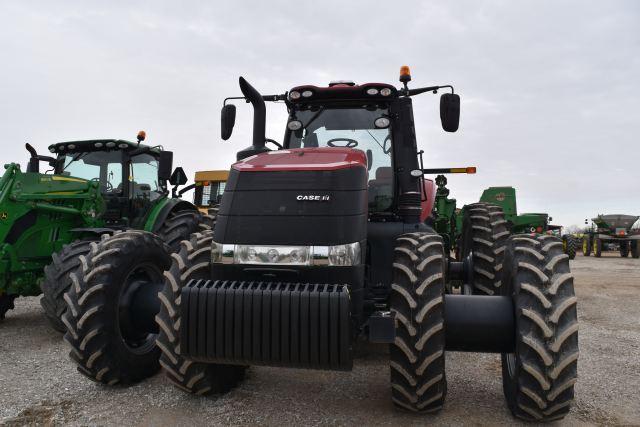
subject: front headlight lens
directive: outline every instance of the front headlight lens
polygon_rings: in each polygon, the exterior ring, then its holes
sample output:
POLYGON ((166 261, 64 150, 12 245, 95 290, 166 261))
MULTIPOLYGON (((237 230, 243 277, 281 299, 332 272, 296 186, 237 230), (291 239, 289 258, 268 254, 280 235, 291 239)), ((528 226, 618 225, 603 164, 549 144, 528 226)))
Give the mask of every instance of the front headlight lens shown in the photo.
POLYGON ((275 265, 308 266, 351 266, 361 264, 361 251, 359 243, 355 243, 327 246, 319 246, 257 245, 242 245, 213 243, 211 259, 213 263, 234 264, 275 265))
POLYGON ((233 262, 236 264, 266 264, 275 265, 279 264, 294 265, 310 265, 310 247, 306 246, 265 246, 243 245, 236 245, 234 253, 233 262))
POLYGON ((328 255, 329 265, 336 266, 348 266, 360 264, 360 245, 357 243, 330 246, 328 255))

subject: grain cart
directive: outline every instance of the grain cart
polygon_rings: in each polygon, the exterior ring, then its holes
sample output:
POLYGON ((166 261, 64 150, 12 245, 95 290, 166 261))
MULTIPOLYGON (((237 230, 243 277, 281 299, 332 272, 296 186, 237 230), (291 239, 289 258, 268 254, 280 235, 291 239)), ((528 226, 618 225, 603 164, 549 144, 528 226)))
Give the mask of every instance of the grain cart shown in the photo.
MULTIPOLYGON (((472 240, 487 243, 484 269, 499 284, 499 296, 445 295, 446 282, 476 275, 472 262, 462 262, 445 253, 443 238, 424 222, 433 210, 433 184, 426 180, 419 164, 411 98, 421 93, 450 89, 441 98, 441 121, 446 132, 458 129, 459 99, 450 85, 408 89, 409 73, 403 66, 400 89, 381 83, 334 82, 325 87, 298 85, 285 94, 264 96, 240 77, 241 98, 251 102, 254 112, 253 145, 237 153, 237 161, 231 168, 214 231, 194 234, 171 258, 162 240, 146 232, 124 232, 95 244, 83 260, 77 284, 69 289, 70 308, 64 315, 70 327, 65 338, 72 344, 71 357, 84 375, 106 384, 135 382, 154 372, 159 363, 178 388, 197 394, 227 391, 241 380, 247 366, 257 365, 336 370, 352 370, 354 341, 359 337, 390 346, 391 399, 398 408, 414 412, 434 412, 443 407, 446 392, 445 351, 501 352, 504 390, 509 408, 519 418, 542 421, 563 418, 573 400, 578 356, 576 302, 568 260, 556 236, 506 236, 502 212, 482 205, 469 209, 472 240), (281 101, 289 115, 282 144, 265 138, 265 101, 281 101), (164 283, 146 282, 131 292, 127 274, 143 264, 166 268, 164 283), (130 326, 118 326, 113 317, 131 319, 130 326), (138 337, 137 345, 126 344, 122 337, 138 337)), ((222 112, 222 136, 229 139, 235 118, 235 106, 225 103, 222 112)))
POLYGON ((608 245, 613 244, 618 245, 621 257, 628 257, 630 252, 633 258, 640 258, 640 249, 639 245, 640 237, 640 230, 633 230, 633 226, 640 217, 640 216, 615 214, 600 215, 592 219, 592 227, 586 230, 582 238, 582 243, 583 255, 588 256, 593 252, 594 256, 600 257, 603 250, 607 249, 608 245))
POLYGON ((26 144, 31 155, 26 172, 22 172, 19 165, 14 163, 7 165, 0 181, 0 319, 12 307, 16 296, 33 296, 43 293, 41 304, 54 329, 66 330, 60 317, 66 306, 63 296, 70 283, 68 273, 80 265, 78 256, 87 252, 91 244, 103 235, 119 230, 134 228, 156 233, 172 248, 177 249, 180 241, 198 229, 203 220, 193 204, 177 199, 168 198, 167 181, 174 185, 183 185, 187 179, 179 167, 172 176, 172 153, 161 148, 143 145, 144 133, 140 132, 137 143, 121 140, 108 139, 64 142, 51 145, 48 150, 56 157, 38 155, 34 148, 26 144), (51 168, 45 173, 39 173, 40 162, 45 162, 51 168))

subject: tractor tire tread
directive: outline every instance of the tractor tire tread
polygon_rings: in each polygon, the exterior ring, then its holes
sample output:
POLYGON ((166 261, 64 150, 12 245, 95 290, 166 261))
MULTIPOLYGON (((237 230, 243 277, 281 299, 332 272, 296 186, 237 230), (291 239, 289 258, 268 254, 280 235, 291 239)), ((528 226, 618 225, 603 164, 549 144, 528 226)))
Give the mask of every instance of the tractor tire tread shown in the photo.
POLYGON ((446 393, 444 345, 444 244, 441 236, 434 233, 420 233, 420 236, 401 235, 397 240, 394 261, 394 276, 390 301, 390 306, 396 317, 396 338, 390 349, 390 369, 392 400, 396 407, 413 412, 428 413, 442 409, 446 393), (441 262, 433 262, 439 258, 441 262))

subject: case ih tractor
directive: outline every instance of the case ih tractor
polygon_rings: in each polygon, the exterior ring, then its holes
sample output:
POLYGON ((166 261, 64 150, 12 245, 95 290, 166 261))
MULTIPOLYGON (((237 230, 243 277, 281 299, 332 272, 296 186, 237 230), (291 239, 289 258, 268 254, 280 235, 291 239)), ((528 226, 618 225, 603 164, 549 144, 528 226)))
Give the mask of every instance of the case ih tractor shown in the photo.
POLYGON ((595 257, 601 257, 602 251, 607 250, 609 244, 617 244, 621 257, 626 258, 630 253, 633 258, 640 258, 640 230, 633 230, 633 226, 640 217, 640 216, 615 214, 608 215, 600 215, 592 219, 592 227, 586 230, 582 237, 582 249, 583 255, 588 256, 593 253, 595 257))
MULTIPOLYGON (((71 308, 65 313, 72 358, 82 374, 105 384, 136 382, 151 374, 161 365, 169 379, 184 391, 199 394, 227 391, 241 380, 247 366, 258 365, 350 371, 353 364, 353 346, 358 337, 389 346, 391 397, 396 407, 413 412, 434 412, 443 407, 446 393, 445 351, 501 352, 504 390, 509 408, 519 418, 541 421, 563 418, 574 397, 578 352, 576 301, 568 260, 556 236, 507 236, 501 208, 483 204, 468 207, 463 229, 465 259, 454 259, 446 249, 445 239, 424 222, 433 210, 435 187, 419 164, 411 97, 451 86, 408 89, 409 68, 402 68, 400 90, 389 84, 337 82, 325 87, 299 86, 282 95, 263 96, 241 77, 242 98, 254 105, 253 145, 237 153, 238 161, 231 168, 214 231, 193 234, 171 257, 164 242, 152 233, 125 232, 104 239, 83 256, 77 280, 67 294, 71 308), (283 101, 289 116, 282 144, 265 138, 265 101, 283 101), (446 284, 453 280, 473 281, 477 275, 485 278, 496 291, 493 296, 445 294, 446 284), (161 283, 134 275, 142 265, 167 270, 161 283)), ((441 119, 445 131, 458 129, 459 97, 450 92, 441 96, 441 119)), ((228 103, 222 110, 222 139, 229 139, 235 118, 235 107, 228 103)))
POLYGON ((145 135, 141 131, 137 143, 121 140, 96 140, 65 142, 51 145, 48 150, 57 157, 41 156, 27 143, 31 156, 26 172, 21 172, 19 164, 8 164, 0 182, 0 319, 12 308, 15 297, 43 294, 41 302, 47 317, 56 330, 66 331, 60 317, 66 306, 63 297, 70 283, 69 273, 79 265, 79 255, 87 253, 92 245, 101 235, 112 234, 116 231, 133 228, 155 233, 174 249, 178 248, 180 242, 210 220, 201 216, 194 205, 179 199, 168 198, 167 180, 174 185, 182 185, 187 181, 180 167, 172 176, 172 153, 159 147, 149 147, 140 143, 145 135), (39 173, 40 162, 46 162, 50 169, 45 173, 39 173))

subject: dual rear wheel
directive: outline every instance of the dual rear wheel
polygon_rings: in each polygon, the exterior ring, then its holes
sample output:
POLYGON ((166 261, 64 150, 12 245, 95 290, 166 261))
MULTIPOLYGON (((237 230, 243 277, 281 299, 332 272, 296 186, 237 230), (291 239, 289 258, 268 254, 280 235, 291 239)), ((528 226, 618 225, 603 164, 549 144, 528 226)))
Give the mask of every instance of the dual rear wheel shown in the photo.
MULTIPOLYGON (((512 298, 515 310, 515 352, 502 355, 503 390, 509 409, 518 418, 534 421, 548 421, 563 418, 568 412, 574 396, 573 388, 576 381, 578 352, 576 299, 573 289, 573 279, 569 269, 569 258, 563 251, 561 239, 550 236, 511 236, 505 243, 500 294, 512 298)), ((409 233, 397 239, 394 260, 394 280, 390 302, 391 310, 395 315, 396 339, 390 350, 391 393, 394 404, 399 408, 414 412, 436 412, 443 406, 447 388, 445 366, 445 256, 442 238, 434 233, 409 233)))

